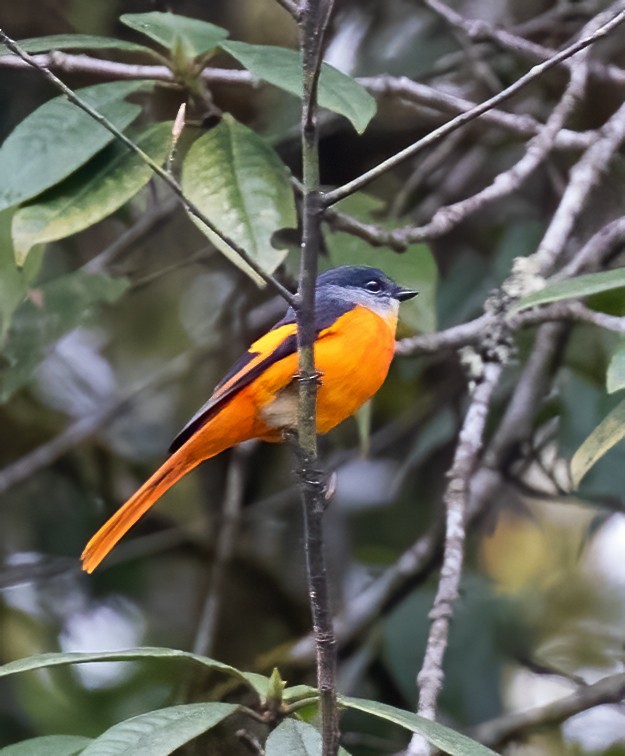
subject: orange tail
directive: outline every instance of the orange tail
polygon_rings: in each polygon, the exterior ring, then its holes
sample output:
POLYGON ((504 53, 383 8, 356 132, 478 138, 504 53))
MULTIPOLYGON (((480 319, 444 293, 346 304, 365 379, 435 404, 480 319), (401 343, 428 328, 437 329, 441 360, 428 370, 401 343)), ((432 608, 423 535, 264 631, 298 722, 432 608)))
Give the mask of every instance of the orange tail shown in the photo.
POLYGON ((124 535, 159 498, 182 477, 200 463, 243 441, 259 435, 259 429, 255 423, 255 405, 245 389, 234 400, 225 404, 215 416, 191 435, 182 446, 169 457, 161 466, 139 489, 97 532, 89 541, 81 556, 84 570, 91 573, 124 535))
POLYGON ((170 487, 194 467, 202 461, 202 457, 190 460, 188 452, 182 447, 165 462, 138 490, 96 533, 87 544, 81 556, 83 569, 89 573, 93 571, 117 543, 140 518, 170 487))

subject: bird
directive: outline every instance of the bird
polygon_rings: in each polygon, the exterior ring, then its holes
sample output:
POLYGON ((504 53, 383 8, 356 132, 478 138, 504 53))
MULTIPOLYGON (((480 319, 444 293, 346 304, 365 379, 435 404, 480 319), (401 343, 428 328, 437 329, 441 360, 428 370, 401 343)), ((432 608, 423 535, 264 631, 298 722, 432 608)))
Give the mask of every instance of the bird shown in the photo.
MULTIPOLYGON (((90 574, 128 531, 169 488, 199 464, 250 438, 279 443, 287 432, 297 429, 298 405, 298 350, 296 312, 290 306, 282 319, 251 345, 220 381, 208 400, 179 432, 169 448, 170 455, 156 471, 108 520, 88 542, 81 556, 83 569, 90 574)), ((325 434, 354 413, 377 392, 386 378, 394 352, 399 304, 417 295, 417 291, 401 287, 378 268, 366 266, 340 266, 322 272, 317 278, 315 292, 315 330, 314 355, 317 378, 316 431, 325 434)))

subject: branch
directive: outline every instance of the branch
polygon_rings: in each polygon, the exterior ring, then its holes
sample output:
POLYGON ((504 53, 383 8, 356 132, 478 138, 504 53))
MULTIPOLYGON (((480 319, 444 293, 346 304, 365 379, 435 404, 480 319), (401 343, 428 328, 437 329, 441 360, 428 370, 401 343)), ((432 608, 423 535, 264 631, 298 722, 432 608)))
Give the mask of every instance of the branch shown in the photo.
POLYGON ((491 315, 485 314, 473 320, 437 333, 429 334, 422 334, 402 339, 396 343, 395 354, 402 356, 413 356, 419 354, 435 353, 446 350, 455 350, 467 345, 478 341, 483 337, 485 329, 489 327, 493 319, 491 315))
POLYGON ((146 153, 101 114, 86 103, 48 69, 41 66, 0 28, 0 40, 19 57, 42 74, 46 78, 58 89, 62 91, 70 101, 89 115, 144 161, 151 169, 157 175, 169 186, 182 203, 187 211, 195 217, 229 246, 242 259, 292 307, 295 301, 293 295, 271 275, 266 272, 244 249, 233 240, 225 235, 206 217, 196 205, 186 198, 178 182, 146 153))
POLYGON ((625 333, 625 317, 618 317, 592 310, 579 301, 574 301, 559 302, 530 310, 522 312, 510 318, 509 322, 511 327, 515 329, 555 321, 570 321, 585 322, 618 333, 625 333))
POLYGON ((387 229, 383 227, 365 223, 354 217, 331 208, 326 208, 323 213, 323 218, 333 231, 342 231, 362 239, 374 247, 385 246, 399 253, 405 252, 409 244, 398 237, 397 230, 387 229))
POLYGON ((625 697, 625 673, 619 673, 604 678, 593 684, 581 687, 570 695, 545 705, 522 712, 507 714, 479 725, 471 730, 471 737, 488 746, 495 748, 500 748, 513 739, 527 736, 528 732, 543 727, 560 723, 574 715, 602 704, 621 703, 625 697))
MULTIPOLYGON (((53 51, 48 53, 29 56, 33 63, 16 55, 0 55, 0 68, 19 70, 28 70, 34 66, 40 70, 46 69, 69 74, 80 74, 118 80, 150 80, 185 86, 170 68, 164 65, 139 65, 96 58, 83 54, 72 54, 59 51, 53 51)), ((203 81, 207 83, 240 84, 255 86, 255 80, 249 71, 243 70, 205 67, 200 74, 203 81)))
MULTIPOLYGON (((446 529, 444 553, 440 579, 434 603, 429 615, 431 622, 422 668, 418 675, 419 695, 418 713, 429 719, 435 719, 438 698, 443 684, 442 664, 448 641, 449 626, 460 585, 464 555, 465 525, 471 478, 484 442, 485 425, 493 395, 503 371, 503 363, 498 361, 486 361, 480 379, 475 389, 461 429, 452 467, 449 474, 450 480, 444 498, 446 509, 446 529)), ((407 750, 409 756, 430 752, 429 746, 420 735, 414 735, 407 750)))
POLYGON ((546 71, 567 60, 585 48, 603 38, 625 20, 625 11, 621 11, 592 34, 577 41, 560 52, 534 67, 506 89, 472 109, 460 115, 434 130, 424 137, 355 179, 340 187, 324 194, 322 200, 324 207, 330 206, 360 189, 389 170, 395 167, 453 131, 478 117, 495 106, 508 99, 530 83, 543 75, 546 71))
POLYGON ((309 596, 316 644, 317 674, 322 730, 322 756, 336 756, 340 739, 336 684, 336 657, 323 537, 323 514, 327 505, 325 486, 318 460, 316 418, 317 376, 313 349, 316 335, 315 322, 315 292, 319 253, 322 247, 317 108, 317 88, 320 72, 324 37, 333 7, 333 0, 302 0, 300 7, 300 44, 302 55, 303 94, 301 116, 302 171, 302 248, 299 285, 296 305, 299 360, 299 387, 298 420, 296 452, 299 458, 300 487, 304 518, 306 559, 309 596))
MULTIPOLYGON (((71 74, 80 74, 116 80, 148 80, 174 84, 178 81, 174 72, 165 65, 138 65, 101 59, 82 54, 70 54, 58 51, 30 56, 39 68, 46 68, 56 72, 71 74)), ((379 75, 374 77, 359 77, 358 82, 376 96, 395 95, 427 107, 449 113, 461 113, 477 107, 476 103, 404 77, 379 75)), ((543 125, 531 116, 524 114, 513 114, 493 108, 482 115, 483 120, 524 137, 533 137, 543 125)), ((244 70, 205 67, 201 74, 202 80, 208 84, 219 84, 256 86, 256 81, 248 71, 244 70)), ((557 149, 583 149, 589 146, 594 138, 594 131, 578 132, 563 128, 554 143, 557 149)), ((33 65, 14 55, 1 55, 0 68, 19 70, 29 70, 33 65)))
MULTIPOLYGON (((388 95, 399 96, 411 102, 443 112, 456 114, 472 110, 479 106, 475 102, 434 88, 426 84, 414 81, 406 77, 392 77, 385 74, 374 77, 359 78, 358 81, 372 93, 379 96, 388 95)), ((545 125, 528 114, 516 114, 494 108, 483 113, 480 120, 521 136, 530 138, 538 133, 545 125)), ((591 145, 595 138, 595 131, 578 132, 568 129, 562 129, 557 135, 554 141, 554 147, 560 149, 584 149, 591 145)))

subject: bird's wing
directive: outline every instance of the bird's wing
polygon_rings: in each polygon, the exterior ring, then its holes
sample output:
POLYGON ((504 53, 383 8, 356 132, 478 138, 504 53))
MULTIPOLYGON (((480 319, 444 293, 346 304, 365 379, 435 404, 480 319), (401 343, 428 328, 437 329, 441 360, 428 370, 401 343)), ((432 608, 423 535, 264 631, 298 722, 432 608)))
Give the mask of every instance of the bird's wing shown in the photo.
POLYGON ((252 344, 248 350, 234 364, 216 388, 212 395, 177 435, 170 446, 169 452, 173 453, 211 419, 234 396, 259 376, 271 365, 297 351, 297 327, 295 323, 286 323, 273 329, 252 344))
MULTIPOLYGON (((290 309, 284 319, 280 321, 269 331, 252 344, 246 353, 239 358, 216 387, 212 395, 177 435, 170 446, 169 452, 173 453, 178 449, 202 427, 219 412, 219 410, 239 392, 253 381, 272 365, 297 351, 297 327, 294 314, 290 309)), ((331 327, 341 315, 354 308, 354 303, 329 299, 318 299, 317 303, 315 328, 317 337, 331 327)))

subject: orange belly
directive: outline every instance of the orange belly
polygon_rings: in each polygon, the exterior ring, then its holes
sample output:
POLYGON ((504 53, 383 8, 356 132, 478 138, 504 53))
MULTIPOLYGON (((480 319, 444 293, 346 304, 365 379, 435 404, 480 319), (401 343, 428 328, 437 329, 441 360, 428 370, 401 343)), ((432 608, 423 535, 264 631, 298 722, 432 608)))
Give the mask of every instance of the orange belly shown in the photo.
MULTIPOLYGON (((375 394, 385 380, 394 352, 396 318, 389 322, 367 308, 357 307, 343 315, 328 329, 320 333, 315 346, 315 366, 320 375, 320 384, 317 396, 317 431, 321 434, 326 433, 354 413, 375 394)), ((295 380, 298 370, 298 355, 294 354, 271 366, 245 390, 257 406, 257 420, 256 435, 267 440, 280 440, 280 431, 286 427, 294 428, 297 424, 298 387, 295 380)))

